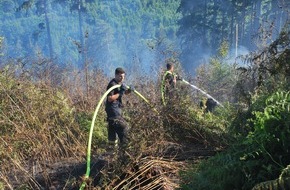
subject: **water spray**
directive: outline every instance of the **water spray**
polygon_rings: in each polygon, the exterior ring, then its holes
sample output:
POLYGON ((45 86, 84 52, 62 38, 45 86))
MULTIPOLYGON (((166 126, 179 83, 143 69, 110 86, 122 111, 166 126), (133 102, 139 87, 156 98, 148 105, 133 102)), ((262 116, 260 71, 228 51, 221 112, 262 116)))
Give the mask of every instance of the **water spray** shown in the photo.
MULTIPOLYGON (((90 173, 91 157, 91 151, 92 137, 94 128, 94 124, 99 110, 102 103, 110 92, 115 89, 121 87, 121 85, 114 85, 105 92, 98 103, 98 104, 95 110, 92 121, 90 129, 88 144, 87 151, 87 164, 86 173, 84 177, 84 180, 81 186, 80 185, 80 190, 82 190, 84 189, 86 185, 86 181, 89 177, 90 173)), ((199 91, 209 98, 211 98, 219 105, 223 107, 224 106, 211 96, 199 88, 194 85, 191 84, 183 79, 182 80, 183 82, 189 85, 195 89, 199 91)), ((132 91, 148 104, 158 115, 160 113, 152 106, 148 100, 137 91, 134 88, 132 91)), ((125 86, 129 89, 131 88, 129 86, 125 86)))
MULTIPOLYGON (((120 85, 114 85, 105 92, 98 103, 98 104, 95 110, 92 121, 90 129, 88 145, 87 150, 87 163, 86 174, 85 174, 83 182, 80 187, 80 190, 82 190, 84 189, 86 185, 86 181, 88 180, 90 174, 91 156, 91 151, 92 137, 94 128, 94 124, 99 110, 102 103, 109 93, 113 90, 122 86, 120 85)), ((154 111, 158 113, 158 111, 150 104, 148 100, 137 91, 134 88, 132 91, 145 101, 154 111)), ((129 89, 130 89, 127 85, 126 87, 129 89)))
POLYGON ((210 95, 196 86, 192 84, 191 84, 187 81, 183 79, 182 80, 183 82, 189 85, 195 89, 199 91, 207 97, 213 99, 216 103, 222 107, 224 107, 224 106, 210 95))
POLYGON ((223 105, 214 98, 207 93, 196 86, 183 79, 178 77, 178 75, 169 71, 166 71, 164 75, 163 75, 161 87, 161 96, 164 107, 166 104, 164 91, 165 91, 164 85, 165 87, 165 78, 167 74, 172 74, 176 77, 180 79, 177 80, 180 80, 187 84, 188 85, 189 85, 195 89, 199 91, 207 97, 212 99, 213 100, 218 104, 216 105, 221 105, 219 106, 224 107, 223 105))

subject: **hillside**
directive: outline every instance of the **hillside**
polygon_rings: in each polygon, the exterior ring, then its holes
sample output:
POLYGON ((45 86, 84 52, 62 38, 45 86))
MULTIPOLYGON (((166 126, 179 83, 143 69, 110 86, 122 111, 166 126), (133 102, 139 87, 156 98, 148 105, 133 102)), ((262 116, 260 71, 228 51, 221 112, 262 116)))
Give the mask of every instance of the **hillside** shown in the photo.
MULTIPOLYGON (((110 78, 106 77, 101 70, 93 69, 86 73, 70 67, 59 67, 51 61, 44 59, 39 62, 27 59, 20 62, 9 61, 1 67, 0 82, 1 139, 0 152, 0 188, 5 189, 78 189, 83 182, 87 189, 236 189, 262 189, 284 187, 289 187, 289 111, 290 107, 289 80, 289 30, 260 53, 247 57, 253 64, 248 68, 234 68, 223 59, 222 54, 211 60, 210 64, 202 65, 198 70, 198 76, 188 80, 209 91, 223 103, 223 107, 219 106, 212 112, 206 112, 199 104, 204 97, 189 86, 181 82, 178 85, 177 95, 171 104, 165 107, 160 103, 159 88, 160 82, 148 79, 140 84, 138 76, 134 82, 136 89, 150 101, 150 105, 134 94, 124 97, 126 118, 131 125, 130 145, 125 154, 112 155, 112 152, 107 152, 107 133, 104 108, 101 108, 95 123, 92 145, 91 170, 90 178, 85 179, 88 136, 94 110, 110 78), (217 80, 218 76, 228 76, 217 80), (259 57, 259 65, 255 62, 259 57)), ((140 74, 140 78, 145 78, 140 74)))

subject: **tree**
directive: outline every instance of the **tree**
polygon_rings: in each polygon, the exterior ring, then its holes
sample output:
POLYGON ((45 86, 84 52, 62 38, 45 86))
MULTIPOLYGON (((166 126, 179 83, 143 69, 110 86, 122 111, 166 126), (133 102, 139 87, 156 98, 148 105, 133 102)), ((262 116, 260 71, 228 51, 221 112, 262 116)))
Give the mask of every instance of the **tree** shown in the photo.
POLYGON ((0 56, 3 56, 3 53, 1 53, 2 51, 4 38, 0 36, 0 56))
MULTIPOLYGON (((272 40, 278 37, 278 32, 273 31, 278 31, 284 21, 285 11, 280 4, 280 8, 278 8, 276 1, 268 0, 260 0, 256 1, 250 0, 231 0, 219 1, 221 0, 191 1, 181 0, 178 10, 183 16, 179 22, 180 27, 178 34, 181 40, 182 56, 182 62, 187 70, 192 70, 199 64, 206 61, 209 56, 216 53, 218 49, 218 45, 224 40, 228 41, 231 48, 239 48, 240 46, 244 46, 254 51, 259 45, 255 40, 261 30, 269 30, 268 34, 270 35, 272 40)), ((287 7, 287 3, 284 3, 283 7, 287 7)), ((270 41, 266 41, 266 45, 270 43, 270 41)))
POLYGON ((37 9, 36 12, 39 15, 44 15, 46 27, 47 34, 47 38, 49 51, 50 58, 52 61, 53 57, 53 53, 54 54, 52 41, 51 32, 49 15, 48 1, 50 0, 40 0, 36 1, 36 5, 35 3, 37 9))

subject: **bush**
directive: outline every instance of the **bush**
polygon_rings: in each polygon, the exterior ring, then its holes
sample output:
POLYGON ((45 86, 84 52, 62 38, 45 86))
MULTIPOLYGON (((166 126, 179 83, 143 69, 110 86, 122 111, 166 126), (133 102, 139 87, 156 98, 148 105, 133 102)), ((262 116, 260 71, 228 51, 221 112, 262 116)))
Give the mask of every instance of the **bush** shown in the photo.
POLYGON ((289 115, 290 105, 290 92, 280 91, 272 94, 265 99, 262 95, 261 97, 264 102, 259 99, 255 100, 265 105, 263 110, 260 110, 260 106, 254 106, 258 109, 252 112, 253 117, 248 120, 247 124, 254 126, 252 130, 241 142, 237 142, 226 151, 201 163, 192 170, 183 173, 183 176, 185 184, 183 185, 184 189, 250 189, 256 184, 265 181, 278 178, 282 169, 289 165, 290 161, 289 151, 290 147, 289 134, 290 136, 290 119, 289 115), (193 179, 191 181, 187 182, 189 178, 193 179))

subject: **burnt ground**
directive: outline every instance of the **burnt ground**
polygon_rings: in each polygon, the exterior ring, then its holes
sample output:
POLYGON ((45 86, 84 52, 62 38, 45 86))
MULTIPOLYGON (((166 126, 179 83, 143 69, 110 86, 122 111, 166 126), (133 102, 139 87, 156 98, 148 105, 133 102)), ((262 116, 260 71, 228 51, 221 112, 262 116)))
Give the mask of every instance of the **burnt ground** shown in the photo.
MULTIPOLYGON (((167 190, 176 188, 180 182, 178 175, 179 170, 185 169, 188 163, 194 163, 202 159, 205 159, 214 155, 218 150, 212 147, 208 147, 204 145, 192 144, 183 144, 169 143, 163 147, 162 156, 155 156, 155 157, 148 155, 134 159, 127 155, 127 161, 123 163, 123 170, 114 168, 116 164, 121 167, 121 162, 115 159, 121 159, 109 154, 105 154, 98 156, 93 156, 91 159, 91 167, 90 178, 87 182, 87 189, 110 189, 113 187, 117 187, 114 189, 121 189, 130 183, 130 189, 145 189, 145 187, 151 189, 162 189, 167 190)), ((83 181, 83 177, 86 172, 86 160, 84 157, 83 161, 72 159, 66 159, 52 163, 37 163, 27 165, 27 169, 22 168, 22 171, 15 171, 10 174, 10 189, 33 189, 56 190, 67 189, 71 190, 78 189, 83 181), (23 185, 25 182, 26 186, 23 185)))

